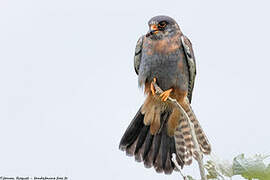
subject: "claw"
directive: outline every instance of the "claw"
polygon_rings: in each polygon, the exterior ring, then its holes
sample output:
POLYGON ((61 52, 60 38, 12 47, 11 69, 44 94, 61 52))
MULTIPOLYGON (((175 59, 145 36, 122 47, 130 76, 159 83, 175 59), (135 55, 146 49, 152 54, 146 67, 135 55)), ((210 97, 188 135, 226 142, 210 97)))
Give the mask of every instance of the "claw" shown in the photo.
POLYGON ((151 82, 151 86, 150 87, 152 94, 152 95, 156 95, 155 94, 156 91, 153 83, 156 83, 156 78, 153 78, 153 82, 151 82))
POLYGON ((161 94, 160 95, 161 100, 165 102, 168 98, 169 97, 171 92, 172 92, 173 89, 172 88, 170 89, 165 91, 161 94))

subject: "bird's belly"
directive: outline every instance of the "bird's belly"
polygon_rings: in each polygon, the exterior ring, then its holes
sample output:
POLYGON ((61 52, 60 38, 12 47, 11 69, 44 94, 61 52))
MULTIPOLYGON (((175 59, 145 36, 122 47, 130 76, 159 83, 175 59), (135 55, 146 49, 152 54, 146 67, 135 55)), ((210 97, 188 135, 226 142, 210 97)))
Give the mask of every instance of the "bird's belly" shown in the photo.
POLYGON ((167 55, 163 55, 159 54, 148 56, 150 55, 142 55, 142 60, 139 73, 139 83, 143 83, 151 82, 155 77, 157 80, 157 82, 160 87, 164 90, 171 89, 169 88, 176 87, 185 90, 188 88, 188 81, 187 77, 185 64, 184 60, 180 55, 180 51, 176 51, 178 52, 171 53, 167 55), (182 64, 182 67, 178 66, 182 64))

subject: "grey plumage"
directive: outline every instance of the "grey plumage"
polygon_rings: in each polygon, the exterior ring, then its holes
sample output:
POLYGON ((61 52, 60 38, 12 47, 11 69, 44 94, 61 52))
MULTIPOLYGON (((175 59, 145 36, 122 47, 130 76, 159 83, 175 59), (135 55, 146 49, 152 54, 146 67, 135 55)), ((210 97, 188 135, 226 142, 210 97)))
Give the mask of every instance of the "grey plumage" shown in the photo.
POLYGON ((194 53, 192 47, 192 45, 190 41, 185 35, 181 36, 181 40, 182 46, 184 50, 186 57, 187 67, 188 65, 189 79, 188 96, 189 101, 191 104, 193 90, 195 81, 196 73, 196 63, 194 53))
MULTIPOLYGON (((180 35, 178 40, 179 48, 177 51, 168 54, 154 53, 151 55, 147 54, 148 48, 152 48, 151 47, 148 42, 144 42, 145 36, 140 37, 136 44, 134 60, 134 68, 137 75, 139 75, 138 82, 141 87, 145 82, 153 80, 153 76, 157 78, 159 82, 159 86, 164 90, 168 89, 173 85, 179 86, 182 90, 188 89, 188 98, 191 103, 192 98, 192 94, 196 75, 196 65, 194 53, 192 48, 192 44, 188 38, 182 34, 179 27, 175 21, 171 18, 167 16, 158 16, 149 20, 149 24, 158 21, 169 19, 170 23, 174 23, 173 27, 179 30, 180 35), (177 65, 179 64, 179 60, 183 62, 183 66, 188 68, 181 70, 177 69, 177 65), (181 56, 183 54, 186 56, 181 56), (175 80, 178 79, 178 81, 175 80)), ((166 35, 170 37, 174 36, 176 32, 173 32, 166 35)))
POLYGON ((124 134, 120 142, 119 149, 126 151, 127 155, 135 156, 135 160, 139 162, 143 161, 145 166, 149 168, 153 166, 157 172, 163 172, 170 175, 176 167, 172 161, 172 154, 175 153, 177 162, 181 167, 191 164, 194 147, 191 136, 189 127, 186 120, 178 110, 167 102, 163 102, 153 93, 151 84, 154 79, 160 88, 165 91, 172 92, 172 96, 183 106, 190 119, 194 124, 197 138, 201 149, 204 154, 208 154, 212 151, 210 145, 191 108, 190 104, 192 97, 196 73, 196 66, 195 59, 191 43, 187 37, 183 35, 177 23, 171 18, 167 16, 156 16, 148 22, 150 28, 148 33, 140 37, 136 45, 134 59, 134 67, 135 71, 138 76, 138 84, 145 87, 145 91, 148 95, 144 104, 139 110, 124 134), (188 98, 189 102, 184 100, 188 98))
POLYGON ((140 52, 142 52, 143 38, 145 36, 141 36, 137 42, 136 45, 135 49, 134 62, 134 68, 137 75, 138 75, 139 71, 140 61, 141 63, 141 57, 142 53, 140 52))
POLYGON ((172 53, 168 55, 160 55, 156 54, 148 56, 146 50, 142 50, 142 55, 140 67, 139 72, 139 78, 138 78, 140 86, 146 82, 151 82, 155 76, 157 78, 157 82, 161 89, 166 90, 173 86, 176 86, 183 90, 187 90, 188 86, 188 71, 186 70, 181 71, 177 66, 180 60, 181 61, 183 62, 184 66, 186 66, 186 62, 184 58, 180 59, 181 53, 181 49, 179 49, 179 51, 172 53))

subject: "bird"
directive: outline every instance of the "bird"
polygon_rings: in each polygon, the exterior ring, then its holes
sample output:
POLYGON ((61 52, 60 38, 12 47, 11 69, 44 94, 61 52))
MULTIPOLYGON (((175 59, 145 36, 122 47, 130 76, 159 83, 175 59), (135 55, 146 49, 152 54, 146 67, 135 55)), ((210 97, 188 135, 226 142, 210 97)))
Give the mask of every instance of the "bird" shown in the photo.
POLYGON ((120 140, 119 149, 126 152, 127 156, 134 156, 136 161, 143 162, 145 167, 149 168, 153 167, 159 173, 171 174, 177 168, 172 160, 173 153, 175 154, 177 163, 181 168, 192 163, 192 158, 194 155, 194 145, 192 140, 191 129, 184 115, 168 98, 170 97, 176 100, 184 109, 194 126, 195 132, 199 147, 203 154, 211 154, 211 146, 191 107, 192 96, 196 74, 196 64, 193 50, 191 42, 182 32, 178 24, 173 18, 164 15, 160 15, 152 18, 148 21, 149 31, 140 37, 136 45, 134 59, 134 67, 135 71, 138 76, 138 83, 139 87, 144 88, 146 98, 120 140), (158 95, 155 88, 154 83, 156 83, 164 92, 158 95))

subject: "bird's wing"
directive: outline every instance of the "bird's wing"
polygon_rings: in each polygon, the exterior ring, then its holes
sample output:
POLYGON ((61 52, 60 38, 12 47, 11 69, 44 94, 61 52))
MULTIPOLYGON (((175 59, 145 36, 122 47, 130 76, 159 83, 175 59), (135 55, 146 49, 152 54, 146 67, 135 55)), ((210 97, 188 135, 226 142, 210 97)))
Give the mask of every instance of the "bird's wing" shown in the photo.
POLYGON ((138 75, 139 71, 140 64, 141 60, 142 49, 143 41, 144 36, 141 36, 137 42, 135 50, 134 61, 134 68, 137 75, 138 75))
POLYGON ((196 73, 196 65, 195 58, 191 42, 190 41, 186 36, 182 35, 181 38, 182 45, 184 50, 188 67, 189 73, 189 79, 188 96, 189 102, 191 103, 192 98, 192 94, 194 86, 195 79, 196 73))

